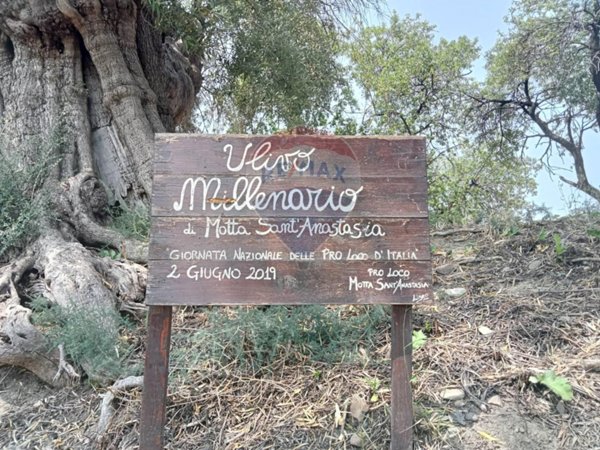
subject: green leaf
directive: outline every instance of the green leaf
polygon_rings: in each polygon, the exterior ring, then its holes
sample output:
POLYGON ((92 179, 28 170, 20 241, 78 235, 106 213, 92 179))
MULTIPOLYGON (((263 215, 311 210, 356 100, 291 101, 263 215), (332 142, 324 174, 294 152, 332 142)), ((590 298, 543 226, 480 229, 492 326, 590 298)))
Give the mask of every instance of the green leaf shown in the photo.
POLYGON ((427 341, 427 337, 423 331, 421 330, 414 330, 412 336, 412 346, 413 350, 417 350, 425 345, 427 341))
POLYGON ((595 238, 600 239, 600 229, 588 229, 587 232, 587 234, 593 238, 595 238))
POLYGON ((557 395, 564 401, 570 401, 573 397, 572 387, 566 378, 556 375, 552 369, 539 376, 530 376, 529 381, 535 384, 539 383, 544 385, 557 395))

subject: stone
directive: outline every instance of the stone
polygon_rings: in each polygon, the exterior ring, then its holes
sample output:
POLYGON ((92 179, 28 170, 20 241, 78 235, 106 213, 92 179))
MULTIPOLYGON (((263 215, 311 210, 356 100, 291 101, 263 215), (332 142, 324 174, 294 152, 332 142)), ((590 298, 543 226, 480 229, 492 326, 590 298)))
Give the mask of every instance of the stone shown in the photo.
POLYGON ((543 265, 543 261, 539 259, 535 259, 531 261, 530 261, 528 265, 528 270, 531 271, 535 271, 542 267, 543 265))
POLYGON ((460 411, 455 411, 450 414, 450 419, 451 417, 452 421, 462 426, 465 426, 466 424, 465 416, 463 412, 459 410, 460 411))
POLYGON ((494 406, 501 407, 503 406, 503 402, 500 396, 498 395, 494 395, 487 399, 487 404, 494 406))
POLYGON ((354 433, 350 436, 350 445, 351 445, 355 447, 359 447, 359 448, 363 447, 363 440, 358 434, 354 433))
POLYGON ((478 415, 475 413, 471 412, 467 412, 465 415, 465 419, 468 421, 474 422, 478 421, 478 415))
POLYGON ((495 332, 488 327, 484 325, 480 325, 478 328, 479 333, 484 336, 486 336, 490 335, 494 333, 495 332))
POLYGON ((457 267, 455 264, 445 264, 435 268, 436 273, 443 275, 448 275, 455 271, 457 267))
POLYGON ((369 406, 365 399, 358 395, 353 395, 350 406, 350 415, 360 422, 363 418, 365 413, 369 410, 369 406))
POLYGON ((460 297, 466 294, 466 289, 461 287, 457 287, 459 288, 453 288, 445 289, 444 293, 450 297, 460 297))
POLYGON ((465 393, 462 389, 456 388, 449 388, 441 391, 441 395, 442 399, 451 401, 460 400, 464 399, 465 395, 465 393))

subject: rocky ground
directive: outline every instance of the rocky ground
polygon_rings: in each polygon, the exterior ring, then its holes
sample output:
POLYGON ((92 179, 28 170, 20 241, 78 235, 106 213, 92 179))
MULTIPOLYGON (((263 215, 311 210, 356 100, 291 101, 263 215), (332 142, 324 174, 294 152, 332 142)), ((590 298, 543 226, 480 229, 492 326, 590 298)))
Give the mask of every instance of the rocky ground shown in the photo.
MULTIPOLYGON (((600 216, 587 215, 496 230, 477 228, 434 231, 432 239, 436 301, 433 306, 415 308, 414 325, 428 336, 426 344, 414 352, 415 449, 600 449, 600 216), (530 380, 550 370, 567 380, 573 391, 573 399, 567 402, 544 386, 530 380)), ((315 363, 299 353, 292 365, 284 355, 259 370, 247 370, 234 363, 226 365, 196 359, 193 366, 173 368, 167 408, 167 449, 386 449, 389 445, 389 325, 378 330, 376 344, 359 348, 355 358, 338 364, 315 363)), ((6 449, 137 449, 141 392, 138 388, 115 393, 114 414, 106 432, 98 434, 101 400, 108 390, 85 383, 56 391, 38 382, 33 376, 13 368, 0 368, 0 447, 6 449)), ((193 354, 202 343, 183 338, 198 327, 209 326, 204 309, 176 308, 174 337, 179 353, 193 354)), ((137 360, 143 355, 144 329, 140 320, 136 335, 130 338, 138 345, 137 360)), ((341 307, 340 315, 361 314, 360 308, 341 307)))

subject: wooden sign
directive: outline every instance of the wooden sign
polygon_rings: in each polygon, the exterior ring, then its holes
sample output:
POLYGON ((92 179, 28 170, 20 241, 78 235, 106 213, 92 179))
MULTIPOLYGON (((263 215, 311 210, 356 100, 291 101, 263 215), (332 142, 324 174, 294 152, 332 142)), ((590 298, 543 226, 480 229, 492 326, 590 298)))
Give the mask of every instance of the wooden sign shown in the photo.
POLYGON ((381 138, 279 135, 269 137, 176 135, 158 135, 158 152, 155 164, 148 288, 146 302, 150 305, 209 304, 263 304, 358 303, 415 304, 431 300, 431 270, 428 228, 426 165, 423 139, 396 137, 381 138))
POLYGON ((391 450, 412 450, 411 337, 411 305, 428 302, 432 299, 426 175, 425 142, 422 138, 386 137, 348 137, 289 135, 263 136, 211 136, 164 134, 157 136, 157 155, 155 160, 148 284, 146 302, 150 306, 140 433, 140 450, 162 449, 168 374, 172 305, 315 304, 392 304, 391 450))

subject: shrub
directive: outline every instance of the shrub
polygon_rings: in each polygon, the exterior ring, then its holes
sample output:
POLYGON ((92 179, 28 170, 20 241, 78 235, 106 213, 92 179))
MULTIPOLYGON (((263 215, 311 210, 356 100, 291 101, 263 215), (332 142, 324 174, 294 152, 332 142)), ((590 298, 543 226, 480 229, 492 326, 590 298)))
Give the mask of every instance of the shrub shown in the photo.
POLYGON ((114 308, 76 304, 72 304, 67 307, 49 303, 44 299, 37 298, 32 301, 32 321, 46 336, 53 347, 62 344, 68 357, 76 364, 84 368, 90 377, 99 380, 114 380, 134 369, 126 365, 126 361, 132 350, 130 345, 120 338, 119 329, 123 330, 131 326, 119 314, 114 308))
POLYGON ((437 161, 429 167, 429 201, 432 223, 441 226, 484 222, 493 225, 497 223, 510 224, 526 212, 531 206, 526 199, 536 191, 535 175, 537 167, 532 160, 522 159, 516 156, 495 156, 488 151, 476 148, 466 150, 450 159, 437 161))
POLYGON ((37 236, 41 222, 45 219, 50 217, 49 198, 48 192, 44 188, 45 183, 51 172, 60 161, 64 142, 64 133, 59 130, 51 135, 47 142, 36 144, 37 149, 36 158, 32 160, 28 160, 23 148, 12 148, 4 137, 0 135, 0 258, 12 251, 20 251, 29 241, 37 236))
POLYGON ((133 206, 116 206, 111 209, 112 222, 111 227, 122 234, 126 237, 141 240, 147 240, 149 236, 150 226, 150 214, 148 209, 144 204, 140 204, 133 206))
POLYGON ((388 324, 390 316, 382 306, 343 308, 330 308, 320 305, 309 306, 272 306, 265 309, 256 307, 244 308, 218 308, 208 312, 208 325, 191 335, 183 334, 174 336, 174 350, 173 357, 174 365, 193 369, 200 360, 207 359, 217 360, 223 363, 235 362, 243 367, 255 370, 280 358, 292 363, 305 358, 322 362, 337 362, 350 359, 357 353, 359 347, 372 347, 379 328, 388 324), (194 348, 193 355, 189 350, 190 346, 194 348))

